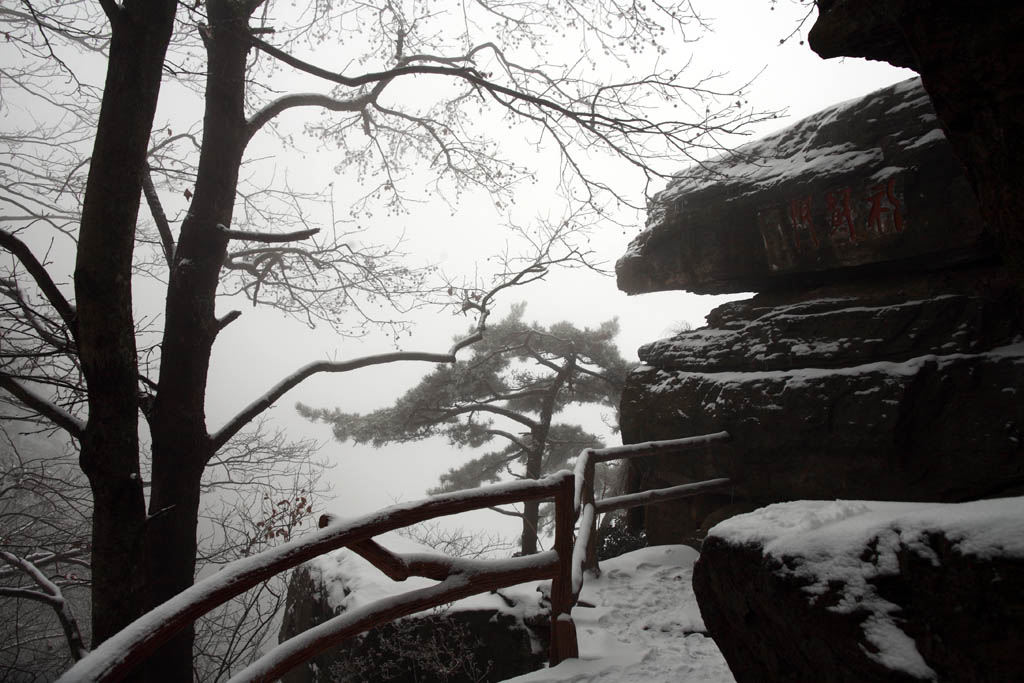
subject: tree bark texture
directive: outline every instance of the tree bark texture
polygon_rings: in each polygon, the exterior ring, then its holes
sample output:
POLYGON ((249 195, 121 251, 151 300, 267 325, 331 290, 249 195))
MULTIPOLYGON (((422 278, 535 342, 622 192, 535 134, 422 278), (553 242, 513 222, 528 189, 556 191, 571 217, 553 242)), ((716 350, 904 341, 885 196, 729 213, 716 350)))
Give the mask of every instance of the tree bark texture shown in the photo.
MULTIPOLYGON (((560 368, 547 390, 542 403, 538 423, 531 431, 532 447, 527 457, 525 476, 529 479, 540 479, 543 471, 543 461, 557 398, 563 387, 576 370, 576 357, 571 354, 566 357, 565 365, 560 368)), ((537 550, 539 518, 539 501, 526 501, 524 504, 521 549, 523 555, 535 554, 537 550)))
POLYGON ((83 206, 74 279, 77 307, 77 345, 88 390, 88 419, 80 446, 80 463, 89 480, 94 500, 92 567, 92 643, 102 642, 142 612, 140 593, 144 579, 141 557, 145 527, 144 495, 139 470, 137 364, 131 288, 133 246, 140 199, 141 179, 160 88, 165 54, 172 32, 177 2, 173 0, 128 1, 111 12, 112 33, 105 86, 83 206))
MULTIPOLYGON (((148 518, 139 467, 137 360, 131 286, 133 251, 141 185, 166 52, 173 30, 176 1, 127 2, 112 14, 112 35, 106 84, 84 205, 75 274, 79 348, 88 388, 89 416, 81 446, 81 464, 90 481, 94 498, 93 545, 93 644, 101 642, 141 614, 190 586, 195 574, 196 538, 201 475, 214 449, 206 425, 204 402, 211 349, 216 335, 215 294, 229 239, 219 227, 231 224, 239 168, 247 137, 244 114, 248 8, 221 0, 207 3, 210 22, 206 43, 209 55, 204 137, 193 201, 182 228, 169 279, 158 390, 148 419, 152 438, 152 471, 148 518)), ((192 633, 191 628, 158 651, 146 666, 147 681, 186 681, 192 678, 192 633)))
MULTIPOLYGON (((194 195, 190 209, 182 225, 168 286, 158 392, 149 421, 152 435, 152 488, 150 502, 151 519, 146 555, 148 584, 145 607, 152 608, 192 585, 195 572, 197 526, 201 475, 214 450, 206 424, 205 397, 211 352, 217 332, 215 301, 219 275, 229 241, 223 228, 231 225, 239 168, 247 141, 244 111, 248 10, 222 0, 207 3, 210 24, 206 39, 208 58, 203 140, 194 195)), ((147 664, 148 681, 179 681, 191 679, 194 630, 190 627, 154 654, 147 664)))

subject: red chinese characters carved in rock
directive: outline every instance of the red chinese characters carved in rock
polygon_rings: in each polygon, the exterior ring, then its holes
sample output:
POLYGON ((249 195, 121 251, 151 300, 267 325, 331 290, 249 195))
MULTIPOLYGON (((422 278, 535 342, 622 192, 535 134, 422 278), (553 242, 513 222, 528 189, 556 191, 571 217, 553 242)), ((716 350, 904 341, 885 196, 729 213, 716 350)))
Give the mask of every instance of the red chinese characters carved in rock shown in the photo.
POLYGON ((851 192, 850 188, 846 187, 835 191, 827 191, 825 195, 826 207, 826 219, 830 235, 840 231, 846 232, 851 242, 857 242, 857 235, 850 202, 851 192))
POLYGON ((791 199, 785 206, 793 248, 798 252, 819 248, 823 241, 837 246, 854 245, 874 237, 902 233, 907 225, 900 196, 897 191, 896 178, 892 177, 880 183, 863 187, 857 194, 848 186, 825 191, 823 198, 810 195, 791 199))
POLYGON ((808 196, 791 200, 789 204, 789 216, 790 224, 793 230, 793 238, 798 250, 803 251, 803 233, 807 236, 814 248, 819 247, 819 242, 814 227, 812 211, 812 196, 808 196))
POLYGON ((891 178, 886 182, 872 186, 869 190, 869 200, 871 204, 868 220, 868 227, 879 235, 887 231, 889 224, 898 234, 904 230, 904 223, 900 203, 895 191, 895 178, 891 178))

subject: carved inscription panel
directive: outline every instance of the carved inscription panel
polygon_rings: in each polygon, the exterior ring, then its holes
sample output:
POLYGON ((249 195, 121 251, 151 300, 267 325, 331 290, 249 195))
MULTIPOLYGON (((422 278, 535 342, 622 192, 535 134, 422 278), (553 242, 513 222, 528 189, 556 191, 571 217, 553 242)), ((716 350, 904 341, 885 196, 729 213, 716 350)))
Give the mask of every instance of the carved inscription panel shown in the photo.
POLYGON ((901 184, 898 176, 889 176, 880 181, 871 181, 858 186, 842 186, 811 194, 791 196, 784 204, 774 204, 758 210, 757 221, 767 253, 771 270, 783 270, 801 264, 821 260, 840 265, 849 260, 853 266, 867 250, 874 252, 888 242, 896 240, 909 226, 906 214, 901 184))

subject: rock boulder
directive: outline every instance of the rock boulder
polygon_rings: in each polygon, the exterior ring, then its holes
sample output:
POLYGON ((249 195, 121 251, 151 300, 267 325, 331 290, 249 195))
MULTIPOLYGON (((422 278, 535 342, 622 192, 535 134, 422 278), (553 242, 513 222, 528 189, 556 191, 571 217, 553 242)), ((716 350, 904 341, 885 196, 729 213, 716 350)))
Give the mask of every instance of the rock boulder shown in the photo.
POLYGON ((739 681, 1010 681, 1024 664, 1020 591, 1024 588, 1024 499, 976 500, 1024 494, 1024 221, 1024 135, 1022 3, 937 3, 924 0, 819 0, 820 15, 810 40, 819 55, 867 56, 918 69, 925 85, 914 79, 826 110, 730 155, 683 174, 652 202, 647 226, 616 265, 620 288, 630 294, 679 288, 698 293, 760 292, 752 298, 723 305, 708 315, 708 326, 645 345, 623 392, 620 421, 624 444, 727 430, 734 438, 683 454, 630 462, 633 488, 664 487, 725 476, 734 480, 731 491, 643 509, 649 540, 657 544, 705 540, 694 580, 705 621, 739 681), (922 503, 782 502, 837 498, 928 502, 922 503))
POLYGON ((774 505, 727 521, 711 529, 694 570, 694 588, 704 619, 739 683, 770 681, 903 682, 927 680, 993 683, 1010 680, 1024 667, 1024 536, 1020 532, 1020 520, 1024 518, 1024 497, 951 505, 832 501, 805 501, 774 505))
POLYGON ((641 347, 642 365, 629 376, 621 402, 623 440, 633 442, 728 430, 733 441, 683 456, 659 456, 634 465, 646 489, 726 476, 737 481, 731 492, 647 507, 647 533, 653 544, 699 538, 722 507, 735 512, 782 500, 840 497, 952 502, 1024 492, 1024 399, 1024 345, 1017 341, 1022 329, 1021 308, 1012 280, 999 270, 984 268, 928 279, 900 279, 803 291, 798 295, 763 295, 719 307, 709 317, 709 326, 641 347))
MULTIPOLYGON (((513 587, 461 600, 446 608, 431 610, 383 625, 323 653, 282 677, 283 683, 325 683, 329 681, 371 683, 390 681, 443 680, 453 683, 475 683, 481 681, 499 681, 541 668, 547 661, 549 614, 545 598, 533 585, 513 587)), ((412 577, 401 583, 393 582, 355 554, 343 549, 318 558, 297 568, 291 576, 279 638, 282 642, 341 613, 399 593, 433 584, 430 580, 412 577)), ((393 533, 377 538, 383 545, 396 552, 432 552, 428 549, 393 533)))
POLYGON ((819 113, 745 149, 759 164, 743 162, 741 154, 683 176, 651 205, 649 225, 618 264, 619 283, 630 293, 677 287, 697 292, 759 290, 753 298, 721 305, 708 316, 707 326, 645 345, 638 353, 643 364, 628 377, 620 405, 623 442, 631 443, 727 430, 733 441, 681 456, 665 456, 631 463, 634 488, 661 487, 726 476, 736 483, 730 492, 645 508, 647 533, 653 544, 699 539, 714 521, 770 503, 803 498, 887 498, 896 500, 957 502, 981 497, 1024 493, 1024 458, 1020 438, 1024 423, 1024 313, 1020 284, 1013 271, 993 261, 979 210, 917 81, 908 81, 819 113), (873 199, 848 204, 838 188, 874 187, 873 199), (881 179, 896 177, 892 199, 881 179))

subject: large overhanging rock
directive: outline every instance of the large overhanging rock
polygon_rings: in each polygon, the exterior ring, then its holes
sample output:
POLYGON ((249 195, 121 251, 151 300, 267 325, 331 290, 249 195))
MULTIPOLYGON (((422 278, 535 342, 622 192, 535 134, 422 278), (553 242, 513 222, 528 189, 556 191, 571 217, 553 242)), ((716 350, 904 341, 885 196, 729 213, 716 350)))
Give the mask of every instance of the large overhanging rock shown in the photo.
POLYGON ((632 243, 616 267, 619 288, 630 294, 675 289, 704 293, 763 291, 841 281, 863 271, 931 270, 984 258, 992 253, 976 203, 919 80, 911 79, 861 98, 830 107, 775 134, 739 148, 733 155, 683 173, 652 201, 646 228, 632 243))
POLYGON ((1024 588, 1024 497, 952 505, 835 501, 807 501, 779 504, 728 520, 711 530, 694 571, 694 588, 704 620, 739 683, 771 681, 900 682, 936 680, 998 683, 1018 679, 1024 662, 1024 612, 1020 609, 1024 588))

